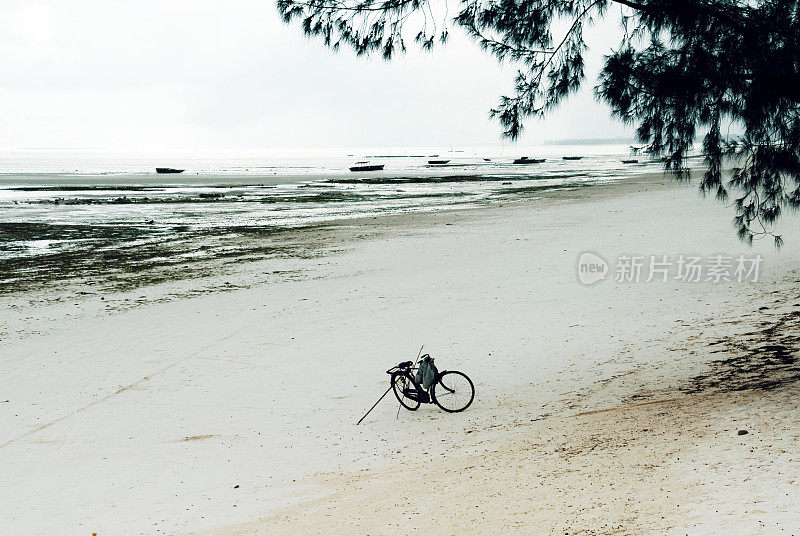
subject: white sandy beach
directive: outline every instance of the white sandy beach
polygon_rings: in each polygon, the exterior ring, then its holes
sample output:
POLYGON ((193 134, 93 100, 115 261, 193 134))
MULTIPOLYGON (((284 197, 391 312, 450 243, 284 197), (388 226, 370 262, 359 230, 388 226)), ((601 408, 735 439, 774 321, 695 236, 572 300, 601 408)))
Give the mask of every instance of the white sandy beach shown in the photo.
POLYGON ((317 257, 253 261, 222 277, 163 283, 128 293, 77 294, 80 285, 0 299, 0 533, 20 535, 86 535, 427 534, 710 535, 800 534, 800 420, 797 413, 800 304, 800 229, 792 216, 783 220, 785 247, 777 253, 768 238, 750 249, 736 240, 727 207, 698 197, 695 187, 650 178, 571 190, 489 208, 352 221, 303 235, 326 245, 317 257), (575 263, 583 251, 594 251, 610 261, 621 255, 762 255, 758 282, 578 283, 575 263), (388 386, 386 368, 414 357, 423 343, 440 368, 464 370, 476 383, 476 400, 466 412, 448 415, 432 405, 397 415, 397 401, 387 397, 359 427, 355 423, 388 386))

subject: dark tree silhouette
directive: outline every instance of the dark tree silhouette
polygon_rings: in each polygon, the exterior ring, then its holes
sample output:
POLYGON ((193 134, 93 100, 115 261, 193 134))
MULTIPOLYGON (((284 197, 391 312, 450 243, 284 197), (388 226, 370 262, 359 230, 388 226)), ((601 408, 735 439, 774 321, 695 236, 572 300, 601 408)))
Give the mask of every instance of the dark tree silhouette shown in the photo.
POLYGON ((584 26, 605 16, 621 16, 620 45, 606 57, 595 94, 610 105, 613 115, 634 126, 646 153, 664 157, 666 168, 683 180, 690 177, 686 156, 697 136, 702 136, 706 167, 700 184, 702 193, 713 193, 720 201, 732 198, 736 213, 734 224, 742 241, 772 235, 778 247, 783 242, 771 229, 785 208, 800 209, 800 0, 460 0, 455 16, 448 15, 447 0, 276 0, 284 22, 299 21, 306 35, 318 36, 333 49, 348 45, 358 54, 380 53, 386 60, 405 50, 408 40, 427 50, 446 41, 450 25, 462 27, 480 46, 501 61, 513 62, 518 68, 513 95, 503 96, 491 115, 499 120, 505 136, 515 139, 520 135, 525 118, 544 115, 584 82, 584 26), (732 166, 730 177, 723 173, 724 166, 732 166))

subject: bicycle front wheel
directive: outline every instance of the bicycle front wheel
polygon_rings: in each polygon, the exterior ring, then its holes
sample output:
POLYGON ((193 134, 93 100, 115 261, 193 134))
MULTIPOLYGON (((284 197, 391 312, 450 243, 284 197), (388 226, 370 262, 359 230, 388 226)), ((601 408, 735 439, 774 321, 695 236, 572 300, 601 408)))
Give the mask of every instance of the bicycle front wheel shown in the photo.
POLYGON ((438 380, 434 385, 432 390, 434 401, 442 410, 449 412, 459 412, 464 410, 469 407, 474 399, 475 391, 474 386, 469 377, 462 373, 457 371, 446 371, 441 374, 438 380))
POLYGON ((415 388, 412 379, 407 373, 401 372, 394 372, 391 377, 392 388, 396 397, 402 406, 411 411, 417 410, 420 406, 420 401, 407 396, 410 390, 415 390, 415 388))

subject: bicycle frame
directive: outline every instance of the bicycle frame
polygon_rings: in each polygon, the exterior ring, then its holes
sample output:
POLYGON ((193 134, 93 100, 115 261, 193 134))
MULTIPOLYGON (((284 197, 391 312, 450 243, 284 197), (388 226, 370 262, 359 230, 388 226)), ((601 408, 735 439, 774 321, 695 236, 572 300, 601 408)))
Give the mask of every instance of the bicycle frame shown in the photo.
MULTIPOLYGON (((387 374, 392 375, 397 372, 402 372, 407 374, 416 392, 416 393, 405 393, 407 397, 412 399, 421 403, 435 403, 431 388, 440 381, 441 377, 447 370, 438 371, 431 386, 428 390, 424 389, 422 385, 416 382, 416 371, 420 368, 415 366, 409 361, 399 364, 387 370, 387 374), (424 396, 418 398, 417 393, 423 394, 424 396)), ((454 391, 442 383, 442 387, 446 390, 452 393, 454 391)))

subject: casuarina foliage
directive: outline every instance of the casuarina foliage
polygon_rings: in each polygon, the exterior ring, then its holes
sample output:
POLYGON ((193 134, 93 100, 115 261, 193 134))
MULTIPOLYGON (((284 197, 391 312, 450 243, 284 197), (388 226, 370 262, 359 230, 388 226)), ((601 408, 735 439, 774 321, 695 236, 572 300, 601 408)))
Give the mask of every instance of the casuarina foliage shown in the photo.
POLYGON ((620 43, 607 54, 595 92, 621 121, 634 125, 643 151, 664 158, 665 166, 682 180, 690 177, 686 156, 694 143, 702 141, 705 166, 700 189, 734 205, 734 224, 742 241, 773 235, 777 247, 783 242, 771 229, 784 210, 800 208, 800 0, 462 0, 455 5, 442 0, 276 0, 279 11, 285 22, 299 21, 305 34, 320 37, 330 48, 351 47, 358 55, 376 53, 388 60, 412 43, 426 50, 446 42, 451 26, 460 27, 490 54, 517 67, 513 93, 502 97, 490 114, 498 120, 506 137, 518 139, 527 118, 544 116, 584 82, 585 27, 600 18, 617 17, 620 21, 620 43))

